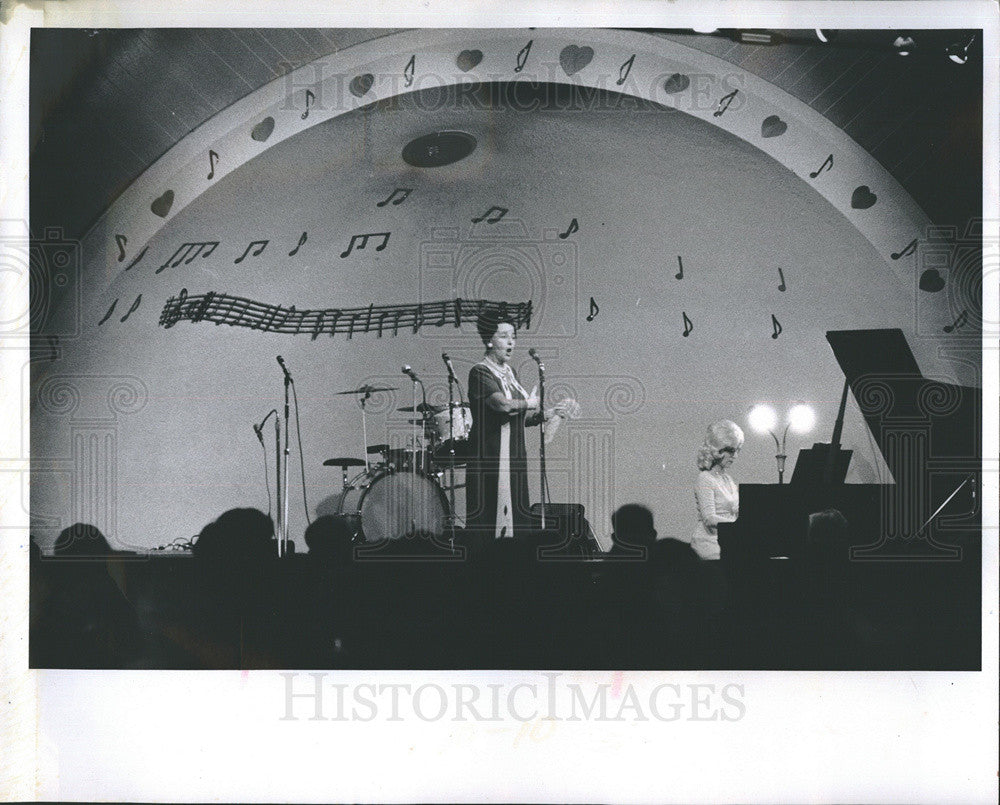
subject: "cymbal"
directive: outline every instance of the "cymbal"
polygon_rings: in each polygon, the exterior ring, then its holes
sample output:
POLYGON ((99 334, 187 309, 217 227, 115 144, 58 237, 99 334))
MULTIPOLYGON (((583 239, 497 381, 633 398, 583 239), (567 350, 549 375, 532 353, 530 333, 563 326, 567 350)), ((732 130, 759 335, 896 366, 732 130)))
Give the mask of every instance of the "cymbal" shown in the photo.
POLYGON ((370 454, 382 453, 387 452, 391 447, 387 444, 376 444, 374 445, 369 445, 367 448, 367 453, 370 454))
POLYGON ((340 395, 369 394, 386 391, 397 390, 398 387, 377 387, 366 385, 357 389, 338 392, 334 394, 340 395))
POLYGON ((439 413, 447 410, 447 406, 437 406, 429 404, 421 403, 414 408, 413 406, 407 406, 398 408, 395 410, 402 412, 413 412, 415 411, 429 413, 439 413))
POLYGON ((323 466, 334 466, 344 468, 354 466, 364 466, 365 462, 360 459, 348 457, 338 457, 329 459, 323 462, 323 466))

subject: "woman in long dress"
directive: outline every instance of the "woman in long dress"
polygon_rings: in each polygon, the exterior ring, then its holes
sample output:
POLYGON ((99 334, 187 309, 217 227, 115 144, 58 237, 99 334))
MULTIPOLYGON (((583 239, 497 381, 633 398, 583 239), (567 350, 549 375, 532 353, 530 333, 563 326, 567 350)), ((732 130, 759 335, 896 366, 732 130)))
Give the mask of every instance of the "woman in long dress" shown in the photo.
POLYGON ((473 420, 469 441, 470 456, 466 476, 466 527, 488 536, 509 538, 521 533, 528 527, 530 510, 524 427, 540 424, 544 420, 536 390, 527 391, 519 381, 510 363, 516 341, 515 325, 512 321, 482 316, 476 325, 486 349, 485 358, 470 369, 468 391, 473 420))

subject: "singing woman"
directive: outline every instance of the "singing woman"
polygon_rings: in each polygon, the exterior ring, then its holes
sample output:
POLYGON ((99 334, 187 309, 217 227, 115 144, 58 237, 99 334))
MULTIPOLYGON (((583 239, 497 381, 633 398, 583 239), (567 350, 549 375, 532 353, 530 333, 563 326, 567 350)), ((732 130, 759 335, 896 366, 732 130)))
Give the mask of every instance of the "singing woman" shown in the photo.
POLYGON ((470 369, 468 391, 473 420, 469 441, 470 458, 467 466, 466 489, 467 500, 466 527, 499 538, 511 538, 526 529, 529 519, 529 504, 525 427, 537 425, 547 418, 540 410, 536 387, 529 392, 520 383, 510 363, 516 341, 515 325, 511 320, 482 315, 477 322, 477 329, 486 349, 485 357, 470 369))

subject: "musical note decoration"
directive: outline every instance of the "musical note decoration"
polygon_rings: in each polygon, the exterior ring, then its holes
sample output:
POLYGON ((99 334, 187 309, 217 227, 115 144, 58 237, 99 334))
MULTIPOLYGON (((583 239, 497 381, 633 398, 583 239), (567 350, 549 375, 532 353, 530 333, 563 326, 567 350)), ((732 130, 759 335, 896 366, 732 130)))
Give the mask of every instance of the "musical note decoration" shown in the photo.
POLYGON ((617 86, 622 86, 630 73, 636 57, 636 54, 632 54, 628 60, 627 60, 620 66, 619 77, 616 81, 617 86))
POLYGON ((784 329, 773 313, 771 316, 773 329, 772 336, 771 334, 772 339, 777 339, 784 329))
POLYGON ((374 237, 382 238, 382 242, 375 247, 375 251, 380 251, 384 250, 389 240, 391 232, 381 232, 379 233, 353 234, 346 250, 340 254, 340 258, 346 258, 355 248, 355 242, 360 241, 357 250, 361 250, 366 248, 369 238, 374 237))
POLYGON ((135 258, 126 266, 125 271, 129 270, 139 263, 145 255, 148 249, 148 245, 143 248, 135 258))
POLYGON ((311 90, 307 89, 305 93, 305 110, 300 116, 303 121, 307 119, 312 105, 315 99, 315 95, 311 90))
POLYGON ((346 333, 349 339, 356 333, 375 331, 381 336, 389 319, 394 337, 401 327, 411 327, 414 334, 423 326, 444 326, 450 319, 457 328, 463 323, 475 323, 484 314, 502 318, 509 317, 517 327, 531 328, 532 302, 509 303, 486 300, 465 300, 459 299, 403 305, 371 305, 361 308, 339 309, 296 310, 295 306, 284 307, 217 292, 189 296, 184 288, 177 297, 169 297, 160 315, 159 325, 169 329, 181 321, 200 322, 238 326, 265 332, 289 334, 309 334, 314 341, 320 334, 346 333))
POLYGON ((573 218, 570 223, 567 231, 558 235, 559 239, 567 239, 571 235, 579 230, 579 226, 576 218, 573 218))
POLYGON ((893 252, 890 256, 892 260, 897 260, 905 256, 913 254, 917 250, 918 239, 914 238, 899 252, 893 252))
POLYGON ((810 178, 816 178, 825 170, 832 170, 834 161, 831 153, 816 171, 810 172, 810 178))
POLYGON ((251 249, 257 246, 251 255, 255 257, 261 255, 270 241, 265 239, 266 240, 255 240, 250 242, 243 253, 239 257, 234 260, 234 264, 239 264, 246 258, 251 249))
POLYGON ((718 108, 713 113, 713 117, 720 117, 724 114, 738 94, 739 90, 734 90, 721 98, 720 99, 718 108))
POLYGON ((478 217, 471 219, 472 224, 473 223, 485 222, 491 224, 495 223, 502 219, 508 212, 508 208, 496 206, 491 206, 484 214, 478 217))
POLYGON ((207 176, 207 180, 211 180, 214 178, 215 170, 215 163, 219 160, 219 156, 214 150, 210 150, 209 153, 210 171, 207 176))
POLYGON ((118 299, 116 298, 112 303, 105 315, 101 319, 96 326, 102 326, 110 317, 114 311, 116 307, 118 299))
POLYGON ((142 294, 140 293, 124 316, 121 317, 120 322, 123 323, 130 317, 132 313, 136 311, 140 305, 142 297, 142 294))
POLYGON ((415 53, 410 58, 405 67, 403 72, 404 78, 404 86, 409 87, 412 85, 415 72, 415 53))
POLYGON ((456 59, 456 66, 463 72, 467 72, 475 68, 483 60, 483 54, 481 50, 464 50, 459 53, 456 59))
POLYGON ((389 197, 381 201, 376 204, 377 207, 383 207, 391 202, 393 206, 397 206, 405 201, 409 196, 413 189, 414 188, 408 188, 398 187, 393 189, 393 190, 389 197))
POLYGON ((684 270, 683 266, 682 257, 678 254, 677 258, 679 269, 678 273, 675 275, 675 279, 680 280, 684 279, 684 270))
POLYGON ((595 301, 594 297, 590 297, 590 312, 586 319, 588 322, 592 322, 595 319, 599 312, 599 307, 595 301))
POLYGON ((288 256, 295 256, 298 252, 302 245, 306 244, 307 238, 307 232, 304 231, 299 238, 297 243, 295 247, 288 254, 288 256))
POLYGON ((127 236, 116 233, 115 238, 116 244, 119 251, 118 262, 124 261, 126 254, 125 248, 127 244, 127 236))
POLYGON ((778 287, 779 292, 786 292, 786 286, 785 279, 782 268, 779 267, 778 270, 779 275, 780 283, 778 287))
POLYGON ((688 337, 693 330, 693 324, 691 320, 683 310, 682 313, 684 328, 683 337, 688 337))
POLYGON ((533 44, 533 40, 530 40, 518 53, 516 59, 516 65, 514 69, 514 73, 520 73, 523 69, 526 63, 533 44))
POLYGON ((181 264, 182 260, 185 264, 189 264, 200 254, 204 259, 211 255, 219 244, 219 241, 208 241, 206 242, 185 242, 155 271, 156 275, 160 273, 168 267, 175 267, 181 264))
POLYGON ((967 309, 964 309, 952 324, 944 326, 943 331, 946 333, 950 333, 958 329, 967 323, 968 319, 968 313, 967 309))

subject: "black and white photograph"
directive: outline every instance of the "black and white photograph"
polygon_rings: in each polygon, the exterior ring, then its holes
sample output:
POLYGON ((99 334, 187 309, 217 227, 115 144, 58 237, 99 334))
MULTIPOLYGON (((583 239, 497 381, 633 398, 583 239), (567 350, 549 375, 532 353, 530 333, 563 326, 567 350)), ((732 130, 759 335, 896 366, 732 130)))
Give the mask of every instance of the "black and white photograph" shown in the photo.
MULTIPOLYGON (((996 614, 996 289, 1000 273, 996 196, 996 7, 984 3, 882 3, 830 25, 789 5, 771 14, 641 14, 543 18, 386 14, 322 25, 289 13, 125 18, 71 13, 27 25, 18 133, 26 162, 25 215, 3 213, 0 335, 5 400, 3 534, 25 584, 23 657, 51 702, 72 700, 101 679, 237 681, 266 701, 276 739, 307 720, 400 721, 379 680, 405 674, 440 692, 406 699, 418 722, 506 721, 508 757, 569 738, 562 721, 713 721, 712 730, 755 717, 754 679, 771 693, 809 679, 981 682, 996 669, 996 614), (961 8, 952 16, 891 13, 894 5, 961 8)), ((870 786, 824 770, 800 788, 775 781, 674 789, 637 776, 621 801, 928 801, 953 790, 961 801, 988 801, 996 768, 951 789, 947 768, 909 788, 874 783, 877 772, 852 755, 870 786)), ((616 793, 583 780, 510 784, 323 789, 325 796, 361 799, 616 799, 616 793)), ((155 798, 152 788, 90 781, 78 789, 40 787, 63 796, 155 798)), ((169 788, 175 796, 283 799, 291 789, 255 788, 169 788)), ((995 728, 995 691, 979 715, 995 728)))

